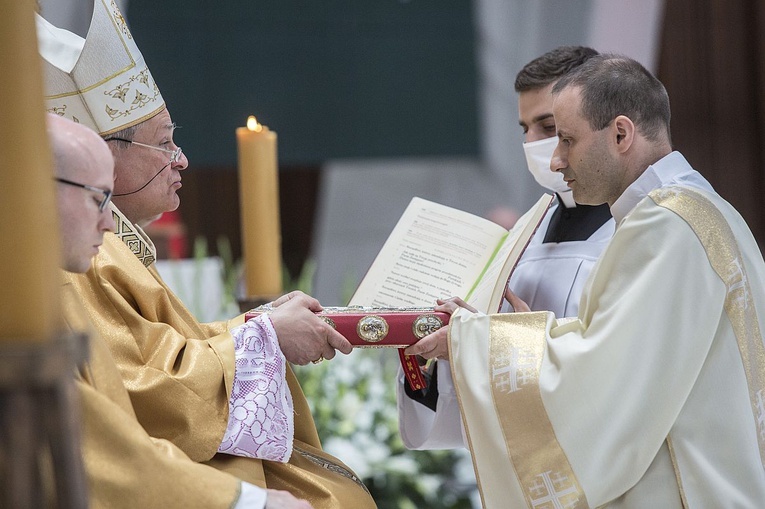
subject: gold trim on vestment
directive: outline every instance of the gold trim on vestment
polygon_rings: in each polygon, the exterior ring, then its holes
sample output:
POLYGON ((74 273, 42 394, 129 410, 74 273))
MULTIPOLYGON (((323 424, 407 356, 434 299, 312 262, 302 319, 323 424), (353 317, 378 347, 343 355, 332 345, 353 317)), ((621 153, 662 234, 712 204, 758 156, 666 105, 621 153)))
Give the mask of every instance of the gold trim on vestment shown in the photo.
MULTIPOLYGON (((470 430, 467 417, 464 410, 465 407, 462 399, 459 381, 459 373, 457 363, 453 362, 451 369, 454 380, 454 386, 462 421, 464 425, 463 428, 468 447, 471 453, 471 458, 476 478, 477 487, 481 500, 481 506, 485 508, 487 506, 483 490, 479 469, 476 460, 476 450, 471 439, 470 430)), ((447 346, 448 354, 450 359, 455 359, 455 352, 453 352, 452 339, 452 329, 450 325, 447 331, 447 346)))
POLYGON ((724 309, 731 323, 738 345, 748 386, 751 405, 757 433, 760 456, 765 467, 765 347, 742 254, 730 226, 720 211, 703 194, 686 188, 670 187, 655 190, 648 195, 656 204, 675 213, 687 222, 700 241, 713 268, 727 288, 727 292, 724 309))
POLYGON ((667 445, 676 480, 678 486, 679 494, 681 499, 681 503, 683 508, 688 508, 689 506, 687 499, 679 470, 677 467, 678 462, 676 456, 672 439, 668 436, 666 440, 667 445))
POLYGON ((500 421, 506 445, 529 508, 546 507, 588 508, 586 496, 556 436, 543 403, 539 386, 539 375, 545 351, 547 312, 496 315, 491 317, 490 332, 489 370, 495 409, 500 421))
POLYGON ((371 494, 368 489, 358 477, 354 473, 339 465, 328 460, 324 457, 313 454, 297 446, 293 445, 293 451, 299 454, 314 463, 328 470, 351 480, 360 486, 371 496, 371 494))
POLYGON ((114 233, 130 250, 141 262, 147 268, 156 261, 156 248, 143 231, 136 225, 132 223, 112 204, 112 214, 116 225, 114 233))

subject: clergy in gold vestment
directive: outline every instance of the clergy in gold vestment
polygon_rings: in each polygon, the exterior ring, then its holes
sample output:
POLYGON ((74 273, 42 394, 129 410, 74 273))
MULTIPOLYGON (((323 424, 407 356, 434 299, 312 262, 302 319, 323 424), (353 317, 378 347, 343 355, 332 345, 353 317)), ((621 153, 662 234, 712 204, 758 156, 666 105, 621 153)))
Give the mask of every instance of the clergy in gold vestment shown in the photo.
POLYGON ((70 274, 66 278, 95 328, 108 344, 129 393, 136 416, 149 435, 172 442, 194 461, 205 462, 257 486, 282 489, 311 502, 316 509, 376 507, 365 487, 344 464, 322 451, 310 411, 288 362, 302 364, 334 357, 336 349, 348 354, 352 348, 348 341, 313 314, 322 308, 316 300, 297 292, 276 301, 273 311, 242 324, 242 318, 201 325, 164 284, 153 266, 154 248, 139 226, 178 206, 182 172, 189 162, 173 139, 175 125, 121 14, 113 2, 96 0, 87 39, 57 28, 38 16, 38 33, 46 84, 46 103, 50 111, 90 126, 108 141, 115 159, 114 214, 117 234, 105 234, 103 248, 86 275, 70 274))
MULTIPOLYGON (((286 509, 310 509, 309 503, 295 499, 290 493, 262 489, 208 466, 194 462, 171 442, 150 437, 138 422, 120 374, 106 345, 98 335, 91 335, 89 358, 78 370, 76 381, 82 420, 82 453, 86 468, 90 506, 116 508, 214 507, 237 509, 286 509)), ((54 115, 47 118, 49 136, 55 157, 55 179, 57 183, 57 206, 62 244, 61 266, 67 271, 81 273, 88 269, 92 256, 96 253, 106 231, 114 230, 114 223, 109 205, 113 183, 113 159, 105 142, 92 130, 54 115)), ((70 285, 65 285, 62 292, 66 321, 69 329, 80 332, 90 332, 87 319, 70 285)))
POLYGON ((464 425, 485 507, 758 508, 765 502, 765 345, 765 265, 756 242, 743 219, 678 152, 672 152, 669 134, 669 102, 663 86, 638 63, 626 58, 606 55, 593 58, 555 84, 553 109, 559 140, 550 168, 562 173, 580 204, 608 203, 617 225, 615 235, 590 275, 575 319, 559 319, 547 312, 485 316, 461 309, 450 321, 448 344, 435 334, 410 349, 410 353, 449 357, 464 425))
MULTIPOLYGON (((88 476, 90 502, 92 507, 140 507, 145 508, 188 507, 210 507, 229 508, 238 498, 241 483, 238 478, 202 464, 194 462, 171 442, 150 437, 137 421, 127 392, 106 344, 99 337, 91 338, 88 362, 80 369, 76 383, 81 403, 81 413, 83 424, 83 456, 88 476)), ((87 320, 70 285, 65 285, 63 291, 65 302, 65 313, 69 327, 77 331, 88 331, 87 320)))
POLYGON ((95 328, 106 340, 119 366, 139 420, 150 435, 170 440, 196 461, 205 461, 244 480, 263 487, 285 490, 308 500, 317 508, 359 508, 375 506, 360 480, 341 462, 322 451, 308 405, 291 370, 287 374, 294 405, 295 421, 293 452, 287 463, 260 460, 224 454, 216 454, 227 428, 229 391, 232 385, 234 365, 233 339, 228 330, 242 321, 242 316, 231 321, 203 324, 197 322, 179 300, 164 284, 153 266, 146 267, 122 240, 127 237, 131 246, 149 255, 154 249, 135 228, 116 212, 117 234, 105 234, 103 247, 86 274, 67 274, 66 278, 82 302, 95 328))

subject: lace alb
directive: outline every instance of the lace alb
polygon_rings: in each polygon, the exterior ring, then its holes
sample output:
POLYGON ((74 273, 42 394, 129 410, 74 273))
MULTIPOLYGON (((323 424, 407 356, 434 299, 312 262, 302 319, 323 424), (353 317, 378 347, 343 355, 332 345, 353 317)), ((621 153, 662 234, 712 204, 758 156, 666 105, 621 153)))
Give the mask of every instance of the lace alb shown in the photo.
POLYGON ((229 420, 226 432, 218 451, 228 454, 286 463, 291 456, 294 433, 293 403, 286 379, 286 360, 280 349, 277 337, 269 318, 262 314, 231 331, 235 344, 235 360, 236 364, 233 387, 229 403, 229 420))

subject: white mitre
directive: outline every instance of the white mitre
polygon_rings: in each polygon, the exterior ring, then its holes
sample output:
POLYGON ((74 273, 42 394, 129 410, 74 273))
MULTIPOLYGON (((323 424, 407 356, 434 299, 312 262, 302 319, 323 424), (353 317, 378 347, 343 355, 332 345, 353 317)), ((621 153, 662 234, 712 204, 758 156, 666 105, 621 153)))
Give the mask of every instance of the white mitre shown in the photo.
POLYGON ((94 0, 94 11, 86 39, 63 29, 58 29, 37 14, 37 34, 44 71, 46 107, 48 111, 89 126, 103 136, 116 132, 144 121, 156 115, 165 108, 165 104, 121 13, 113 0, 94 0))

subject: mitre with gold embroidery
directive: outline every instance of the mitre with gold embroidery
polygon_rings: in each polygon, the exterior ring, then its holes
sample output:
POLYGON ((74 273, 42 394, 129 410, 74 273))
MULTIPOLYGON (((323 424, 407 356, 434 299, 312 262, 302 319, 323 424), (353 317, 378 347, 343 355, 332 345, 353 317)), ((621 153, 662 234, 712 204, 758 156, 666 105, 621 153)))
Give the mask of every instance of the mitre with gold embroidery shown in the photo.
POLYGON ((93 15, 86 39, 70 32, 56 27, 38 15, 37 20, 37 32, 45 79, 45 100, 47 110, 88 126, 102 135, 111 134, 149 119, 164 109, 165 104, 145 62, 114 0, 95 0, 93 15))

